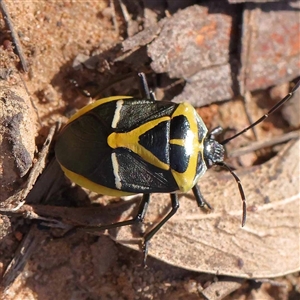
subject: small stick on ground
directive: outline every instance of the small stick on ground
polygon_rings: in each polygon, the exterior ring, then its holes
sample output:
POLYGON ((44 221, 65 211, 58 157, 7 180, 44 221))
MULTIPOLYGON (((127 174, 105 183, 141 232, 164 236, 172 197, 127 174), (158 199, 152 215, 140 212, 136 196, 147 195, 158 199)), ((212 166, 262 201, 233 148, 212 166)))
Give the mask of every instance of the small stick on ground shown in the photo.
POLYGON ((5 21, 6 25, 10 31, 11 32, 12 40, 15 46, 15 49, 16 53, 19 57, 22 68, 24 72, 27 72, 28 70, 27 63, 25 59, 24 53, 22 49, 20 41, 18 35, 15 30, 13 26, 13 23, 8 11, 8 10, 4 2, 4 0, 0 0, 0 7, 3 17, 5 21))
POLYGON ((266 147, 270 147, 278 144, 286 142, 292 139, 296 139, 300 137, 300 132, 298 129, 297 131, 293 131, 283 135, 266 140, 253 142, 249 145, 244 147, 242 147, 236 150, 231 151, 227 156, 231 158, 240 156, 266 147))

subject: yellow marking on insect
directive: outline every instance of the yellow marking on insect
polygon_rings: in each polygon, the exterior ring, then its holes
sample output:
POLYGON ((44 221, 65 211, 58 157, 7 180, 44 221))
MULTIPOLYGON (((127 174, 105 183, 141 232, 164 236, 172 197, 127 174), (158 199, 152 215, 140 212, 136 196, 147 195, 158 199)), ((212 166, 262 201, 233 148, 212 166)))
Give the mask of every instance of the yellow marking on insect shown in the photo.
POLYGON ((192 155, 194 150, 193 147, 194 142, 194 138, 195 134, 190 130, 188 130, 184 139, 172 139, 170 140, 170 144, 172 144, 180 146, 185 147, 185 152, 186 150, 187 155, 192 155))
POLYGON ((98 184, 88 179, 83 176, 73 172, 67 169, 63 166, 60 164, 61 167, 66 176, 72 181, 78 185, 100 194, 118 197, 125 196, 127 196, 135 194, 135 193, 124 192, 124 191, 112 189, 98 184))
POLYGON ((111 126, 113 128, 117 128, 118 123, 120 119, 120 116, 121 110, 123 106, 124 102, 123 100, 120 100, 116 102, 116 109, 115 111, 113 120, 111 126))
POLYGON ((81 109, 76 113, 68 120, 67 124, 71 123, 73 121, 86 113, 100 105, 110 102, 114 101, 115 100, 119 100, 132 98, 134 97, 128 96, 113 96, 111 97, 103 98, 96 101, 86 106, 81 109))
POLYGON ((112 132, 108 137, 107 142, 110 147, 114 149, 119 148, 125 148, 129 149, 138 155, 147 162, 151 164, 164 170, 168 170, 170 169, 169 165, 165 163, 160 160, 148 150, 139 144, 139 137, 146 132, 150 130, 162 122, 169 121, 171 117, 163 117, 147 122, 132 130, 128 132, 122 133, 112 132))
POLYGON ((194 185, 198 161, 198 153, 203 150, 203 141, 199 142, 198 137, 198 131, 197 120, 199 117, 194 108, 190 104, 186 103, 181 103, 177 108, 172 116, 173 117, 183 115, 186 117, 189 122, 190 130, 189 130, 185 139, 178 139, 180 140, 175 142, 185 147, 186 151, 189 156, 189 163, 187 168, 185 172, 181 173, 177 172, 178 171, 171 170, 172 174, 176 181, 180 190, 183 192, 189 191, 194 185))
POLYGON ((185 139, 171 139, 170 142, 170 144, 182 146, 184 146, 185 142, 185 139))
POLYGON ((119 165, 117 159, 116 153, 112 153, 111 157, 113 170, 114 175, 115 179, 115 185, 118 190, 121 190, 122 188, 121 177, 120 179, 119 172, 119 165))

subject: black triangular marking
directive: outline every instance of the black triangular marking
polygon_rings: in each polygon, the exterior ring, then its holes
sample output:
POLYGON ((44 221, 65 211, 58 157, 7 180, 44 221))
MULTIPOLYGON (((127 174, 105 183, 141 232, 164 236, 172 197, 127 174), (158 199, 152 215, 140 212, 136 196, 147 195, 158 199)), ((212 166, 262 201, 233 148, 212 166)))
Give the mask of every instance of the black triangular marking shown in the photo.
POLYGON ((139 144, 149 151, 161 161, 169 165, 170 160, 169 157, 169 145, 170 125, 170 121, 165 121, 160 123, 156 126, 151 129, 140 136, 139 140, 139 144))

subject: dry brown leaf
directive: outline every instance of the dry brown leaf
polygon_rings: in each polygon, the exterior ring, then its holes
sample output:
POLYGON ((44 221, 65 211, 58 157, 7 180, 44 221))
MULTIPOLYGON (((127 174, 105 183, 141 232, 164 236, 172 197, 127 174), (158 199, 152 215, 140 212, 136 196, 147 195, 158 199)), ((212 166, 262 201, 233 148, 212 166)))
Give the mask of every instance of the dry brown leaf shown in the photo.
MULTIPOLYGON (((275 157, 263 165, 242 170, 237 172, 241 179, 246 193, 248 209, 247 214, 247 221, 245 227, 241 228, 242 205, 238 189, 231 175, 227 173, 212 174, 208 172, 200 181, 202 191, 207 200, 213 206, 213 211, 206 213, 198 208, 191 194, 180 197, 180 208, 175 216, 154 236, 149 247, 149 255, 176 266, 196 271, 250 278, 262 278, 279 276, 300 270, 299 229, 300 214, 299 207, 300 202, 299 159, 299 150, 300 140, 290 144, 275 157)), ((146 225, 155 224, 166 214, 170 205, 169 195, 165 194, 154 194, 145 219, 146 225)), ((118 242, 132 248, 139 249, 134 242, 138 237, 133 237, 133 230, 129 227, 124 227, 119 230, 110 232, 111 236, 118 242)), ((133 212, 127 211, 122 215, 126 217, 133 212)))
POLYGON ((242 286, 242 279, 236 279, 236 281, 232 280, 232 278, 225 278, 225 280, 219 281, 214 282, 204 289, 201 293, 205 298, 205 299, 214 300, 221 300, 223 299, 228 295, 242 286))

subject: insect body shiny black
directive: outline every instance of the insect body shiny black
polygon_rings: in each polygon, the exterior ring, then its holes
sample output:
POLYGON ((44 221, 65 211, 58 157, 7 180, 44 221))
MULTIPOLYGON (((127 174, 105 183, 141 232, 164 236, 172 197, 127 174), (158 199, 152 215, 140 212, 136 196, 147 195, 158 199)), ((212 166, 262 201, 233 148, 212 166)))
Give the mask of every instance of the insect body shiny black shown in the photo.
MULTIPOLYGON (((172 205, 172 209, 159 224, 144 236, 144 259, 146 259, 148 242, 161 227, 166 222, 175 214, 179 206, 178 198, 176 191, 186 192, 192 189, 199 206, 209 205, 202 197, 197 182, 207 169, 215 165, 220 165, 227 168, 231 172, 238 184, 243 204, 243 224, 245 223, 246 213, 245 196, 240 181, 234 173, 224 162, 224 146, 230 139, 219 144, 215 139, 215 135, 219 134, 222 129, 218 128, 209 133, 201 118, 190 104, 184 103, 178 104, 165 101, 156 101, 149 91, 144 75, 140 74, 141 79, 147 99, 136 99, 126 96, 118 96, 101 99, 81 109, 71 118, 58 137, 55 148, 56 157, 67 177, 79 185, 99 193, 114 196, 121 196, 140 193, 144 193, 137 216, 131 220, 87 229, 89 231, 107 229, 132 224, 143 220, 149 203, 151 193, 170 193, 172 205)), ((281 101, 281 105, 290 98, 297 87, 287 97, 281 101)), ((243 132, 256 125, 257 122, 247 128, 243 132)), ((267 115, 259 119, 260 123, 267 115)))
POLYGON ((96 192, 114 196, 119 196, 138 193, 152 193, 157 192, 168 193, 178 191, 186 192, 193 188, 198 180, 206 171, 207 166, 223 160, 224 148, 213 139, 207 137, 207 130, 202 120, 191 105, 186 103, 179 104, 163 101, 141 100, 125 97, 112 97, 102 99, 86 107, 71 118, 68 124, 62 131, 55 148, 56 156, 67 176, 75 182, 96 192))

